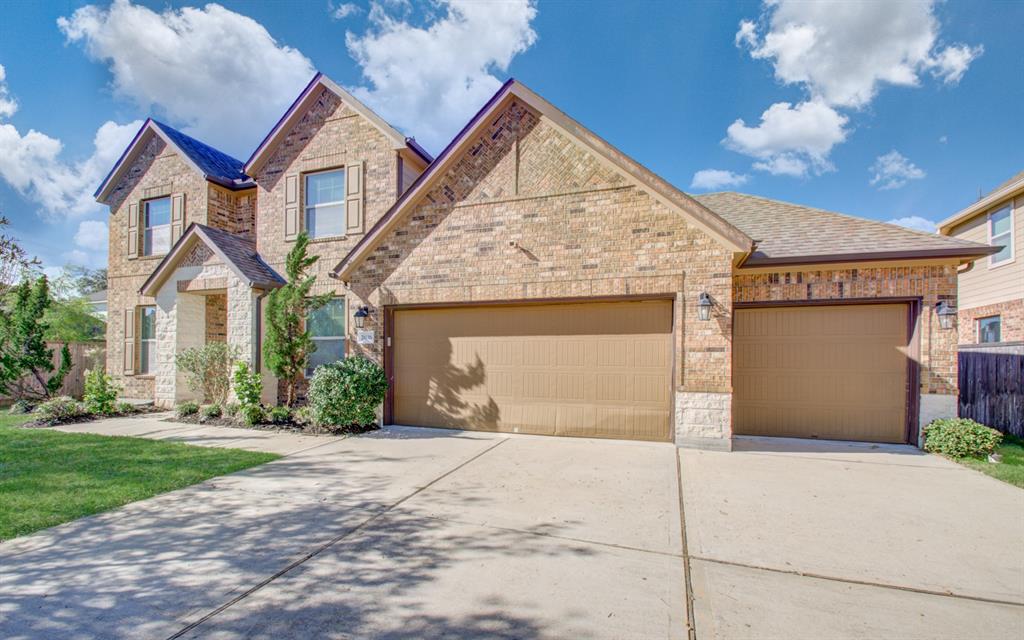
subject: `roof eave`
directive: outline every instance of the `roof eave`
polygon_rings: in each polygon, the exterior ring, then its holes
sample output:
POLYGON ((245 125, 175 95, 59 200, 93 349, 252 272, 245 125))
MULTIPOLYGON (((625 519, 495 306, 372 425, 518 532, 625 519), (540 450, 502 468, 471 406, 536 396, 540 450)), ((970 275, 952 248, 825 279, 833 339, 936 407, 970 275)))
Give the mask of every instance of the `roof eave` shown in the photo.
POLYGON ((931 249, 857 253, 824 254, 800 256, 766 257, 751 256, 738 268, 756 268, 774 266, 782 267, 786 266, 862 262, 872 262, 896 260, 937 259, 947 258, 976 259, 999 252, 1000 247, 980 246, 976 248, 970 247, 939 249, 931 249))
POLYGON ((114 181, 115 174, 119 173, 124 162, 143 135, 149 128, 152 122, 152 118, 147 118, 129 144, 124 150, 119 158, 115 163, 97 189, 94 193, 94 198, 102 204, 105 204, 114 181))
POLYGON ((1024 176, 1022 178, 1009 184, 1002 188, 986 196, 955 214, 938 223, 939 234, 949 235, 953 227, 974 217, 984 212, 1001 201, 1014 196, 1019 192, 1024 192, 1024 176))

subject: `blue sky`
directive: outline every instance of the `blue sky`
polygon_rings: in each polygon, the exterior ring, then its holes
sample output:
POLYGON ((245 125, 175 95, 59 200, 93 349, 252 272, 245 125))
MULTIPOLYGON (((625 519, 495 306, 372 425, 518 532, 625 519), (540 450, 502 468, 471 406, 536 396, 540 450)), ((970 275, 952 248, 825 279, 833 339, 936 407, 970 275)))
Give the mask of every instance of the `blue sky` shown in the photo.
POLYGON ((586 126, 679 187, 690 192, 732 189, 882 220, 905 219, 920 227, 947 216, 1024 168, 1024 140, 1018 115, 1024 100, 1024 49, 1020 48, 1023 2, 905 2, 859 4, 674 2, 509 2, 497 3, 380 1, 222 2, 218 5, 120 0, 112 4, 64 1, 4 3, 0 14, 0 208, 25 246, 52 267, 71 262, 95 267, 105 263, 106 210, 90 200, 96 186, 146 116, 153 115, 244 160, 314 72, 319 69, 353 91, 394 124, 436 153, 507 76, 515 76, 586 126))

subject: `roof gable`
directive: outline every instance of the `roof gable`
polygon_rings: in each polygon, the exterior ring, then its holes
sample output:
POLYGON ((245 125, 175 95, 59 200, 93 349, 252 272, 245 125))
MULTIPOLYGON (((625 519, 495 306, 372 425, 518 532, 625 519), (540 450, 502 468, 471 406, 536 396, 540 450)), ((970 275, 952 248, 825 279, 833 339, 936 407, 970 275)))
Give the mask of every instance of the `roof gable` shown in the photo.
POLYGON ((509 79, 464 127, 426 170, 364 236, 335 268, 334 273, 343 280, 379 244, 389 231, 398 225, 403 216, 432 191, 449 168, 463 156, 478 135, 511 100, 518 100, 542 116, 564 135, 630 183, 646 191, 658 201, 683 215, 697 227, 722 244, 740 253, 746 253, 753 247, 751 238, 707 208, 627 156, 564 114, 548 102, 514 79, 509 79))
POLYGON ((102 203, 106 203, 107 199, 128 168, 149 141, 155 136, 160 138, 177 152, 191 168, 206 179, 231 189, 242 189, 252 187, 254 182, 242 170, 242 162, 210 146, 163 123, 148 118, 94 193, 97 200, 102 203))
POLYGON ((203 243, 240 279, 250 287, 259 288, 275 288, 285 284, 285 280, 260 258, 252 241, 219 229, 193 223, 165 256, 140 289, 141 295, 154 296, 179 263, 197 243, 203 243))
POLYGON ((368 107, 328 77, 318 72, 254 151, 250 157, 244 164, 243 170, 250 175, 257 173, 270 157, 274 149, 292 127, 296 124, 315 101, 323 88, 334 94, 351 108, 369 121, 389 139, 394 149, 408 149, 421 158, 423 162, 429 164, 433 158, 415 142, 414 138, 407 138, 368 107))

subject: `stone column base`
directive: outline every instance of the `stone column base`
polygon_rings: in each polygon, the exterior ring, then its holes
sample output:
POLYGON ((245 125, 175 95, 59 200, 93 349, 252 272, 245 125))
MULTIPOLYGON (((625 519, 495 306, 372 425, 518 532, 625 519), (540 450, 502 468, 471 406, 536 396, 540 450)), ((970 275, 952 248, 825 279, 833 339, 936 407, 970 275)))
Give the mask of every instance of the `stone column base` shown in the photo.
POLYGON ((675 443, 681 447, 731 451, 731 411, 732 393, 677 391, 675 399, 675 443))

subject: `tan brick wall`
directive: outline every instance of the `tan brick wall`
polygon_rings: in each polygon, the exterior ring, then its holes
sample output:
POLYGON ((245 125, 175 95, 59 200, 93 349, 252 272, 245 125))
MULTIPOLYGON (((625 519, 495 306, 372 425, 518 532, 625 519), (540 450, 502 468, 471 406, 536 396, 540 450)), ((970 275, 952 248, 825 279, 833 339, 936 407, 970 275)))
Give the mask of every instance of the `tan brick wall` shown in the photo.
MULTIPOLYGON (((381 306, 434 302, 483 301, 667 294, 675 299, 676 383, 681 390, 731 392, 729 338, 731 331, 731 253, 640 189, 635 188, 544 119, 514 104, 471 144, 463 156, 356 271, 351 282, 350 308, 365 301, 374 310, 366 325, 381 334, 381 306), (698 294, 707 291, 721 304, 715 320, 701 323, 695 314, 698 294)), ((380 340, 371 348, 353 345, 352 350, 379 359, 382 348, 380 340)))
POLYGON ((921 394, 955 394, 957 385, 957 331, 940 329, 934 310, 935 305, 940 299, 955 304, 957 291, 956 268, 951 264, 935 266, 820 270, 782 270, 770 273, 738 274, 733 277, 733 299, 735 303, 748 302, 818 300, 834 300, 889 297, 919 297, 923 300, 919 324, 921 359, 921 394))
POLYGON ((238 191, 231 191, 210 183, 208 187, 208 226, 223 229, 250 239, 255 239, 255 214, 256 192, 255 188, 238 191))
POLYGON ((977 319, 998 315, 1001 319, 1001 342, 1008 342, 1024 341, 1024 298, 1009 301, 958 311, 958 328, 960 344, 974 344, 978 342, 977 319))

